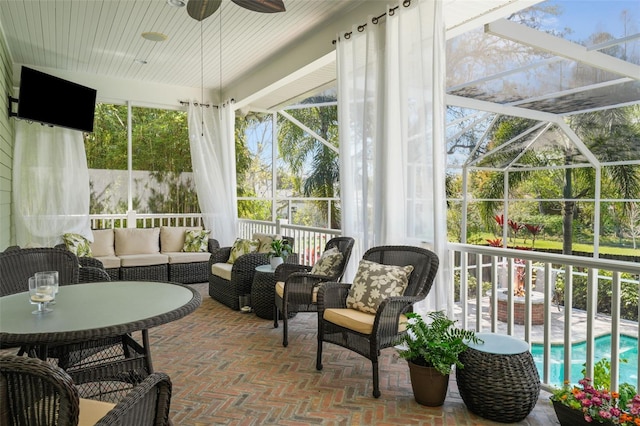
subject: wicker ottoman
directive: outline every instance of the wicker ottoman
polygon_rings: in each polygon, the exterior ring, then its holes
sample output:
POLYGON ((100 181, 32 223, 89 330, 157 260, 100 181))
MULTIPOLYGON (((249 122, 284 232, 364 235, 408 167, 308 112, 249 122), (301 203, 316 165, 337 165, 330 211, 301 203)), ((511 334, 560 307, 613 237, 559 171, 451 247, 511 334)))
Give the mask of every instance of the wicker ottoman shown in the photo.
POLYGON ((456 379, 460 395, 469 410, 486 419, 507 423, 519 422, 529 415, 535 406, 540 392, 540 378, 530 351, 528 343, 510 336, 491 333, 477 333, 478 338, 483 340, 484 344, 471 344, 467 350, 461 354, 460 359, 464 365, 463 369, 456 370, 456 379))

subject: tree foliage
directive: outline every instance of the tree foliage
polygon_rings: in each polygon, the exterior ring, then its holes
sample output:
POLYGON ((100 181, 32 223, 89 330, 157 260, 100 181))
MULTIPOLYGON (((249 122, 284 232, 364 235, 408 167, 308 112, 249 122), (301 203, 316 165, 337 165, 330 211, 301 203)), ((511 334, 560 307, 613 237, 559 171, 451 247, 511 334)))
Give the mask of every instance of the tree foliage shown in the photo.
MULTIPOLYGON (((339 167, 338 154, 301 127, 289 120, 282 117, 279 121, 278 137, 279 151, 281 157, 290 167, 295 177, 293 181, 295 190, 302 193, 305 197, 332 198, 339 196, 339 167)), ((287 111, 290 115, 313 131, 333 147, 338 148, 338 127, 337 106, 333 105, 325 106, 311 106, 307 108, 294 109, 287 111)), ((332 202, 331 223, 332 228, 340 229, 340 213, 337 204, 332 202)), ((317 208, 326 222, 327 216, 326 201, 317 201, 317 208)), ((304 103, 317 104, 330 100, 324 97, 313 97, 307 99, 304 103)))

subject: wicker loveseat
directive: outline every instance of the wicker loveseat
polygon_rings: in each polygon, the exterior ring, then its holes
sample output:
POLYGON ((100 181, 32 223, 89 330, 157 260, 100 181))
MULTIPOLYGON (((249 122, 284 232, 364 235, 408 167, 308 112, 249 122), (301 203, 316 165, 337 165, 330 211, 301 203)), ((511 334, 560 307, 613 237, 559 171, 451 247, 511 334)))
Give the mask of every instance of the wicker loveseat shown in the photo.
POLYGON ((113 280, 142 280, 173 281, 181 283, 195 283, 209 281, 209 259, 211 251, 219 247, 217 241, 209 238, 206 252, 187 252, 183 251, 185 243, 185 232, 190 231, 200 231, 201 227, 169 227, 163 226, 158 228, 122 228, 98 230, 93 230, 94 241, 90 244, 92 256, 101 262, 113 280))
MULTIPOLYGON (((214 239, 214 246, 219 247, 212 252, 209 262, 209 296, 235 310, 240 310, 239 296, 250 294, 256 267, 269 264, 270 260, 268 252, 253 252, 241 255, 231 264, 227 262, 231 255, 232 247, 220 247, 218 242, 214 239)), ((280 238, 288 240, 292 248, 294 244, 294 238, 285 236, 270 236, 263 234, 254 234, 253 241, 265 238, 280 238)), ((298 257, 297 253, 291 253, 284 261, 288 263, 298 264, 298 257)))

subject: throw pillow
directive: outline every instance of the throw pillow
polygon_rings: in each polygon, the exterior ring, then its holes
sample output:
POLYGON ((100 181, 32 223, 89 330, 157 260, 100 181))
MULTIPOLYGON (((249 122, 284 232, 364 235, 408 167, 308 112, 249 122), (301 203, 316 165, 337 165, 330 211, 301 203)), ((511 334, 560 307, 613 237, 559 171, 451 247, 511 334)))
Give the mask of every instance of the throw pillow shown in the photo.
POLYGON ((186 230, 185 233, 185 242, 183 248, 183 252, 206 252, 208 248, 208 242, 210 231, 208 230, 186 230))
POLYGON ((274 239, 281 239, 281 235, 273 235, 258 233, 253 234, 253 240, 257 247, 255 251, 259 253, 270 253, 271 249, 271 244, 274 239))
POLYGON ((386 297, 402 296, 408 284, 409 276, 415 267, 410 265, 406 266, 385 265, 365 260, 361 260, 352 284, 349 290, 346 302, 348 308, 355 309, 367 313, 375 314, 379 306, 386 297))
POLYGON ((83 236, 79 234, 73 233, 65 233, 63 236, 63 240, 68 250, 75 254, 76 256, 81 257, 92 257, 92 253, 89 240, 83 236))
POLYGON ((238 238, 237 238, 232 246, 230 256, 227 263, 232 264, 241 256, 245 254, 251 253, 256 251, 256 245, 254 241, 238 238))
POLYGON ((335 246, 323 253, 321 257, 313 266, 310 272, 311 274, 327 276, 335 276, 340 272, 339 269, 343 259, 343 254, 335 246))

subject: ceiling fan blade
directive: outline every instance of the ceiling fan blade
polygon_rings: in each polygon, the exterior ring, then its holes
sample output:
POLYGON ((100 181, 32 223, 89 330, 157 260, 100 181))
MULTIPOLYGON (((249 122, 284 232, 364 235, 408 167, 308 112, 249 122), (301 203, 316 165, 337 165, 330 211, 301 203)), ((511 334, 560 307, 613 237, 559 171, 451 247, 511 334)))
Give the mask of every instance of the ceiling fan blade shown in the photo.
POLYGON ((257 12, 264 13, 270 13, 285 12, 285 6, 282 0, 231 0, 236 4, 246 9, 257 12))
POLYGON ((198 21, 201 21, 212 15, 220 6, 223 0, 189 0, 187 4, 187 12, 189 16, 198 21))

